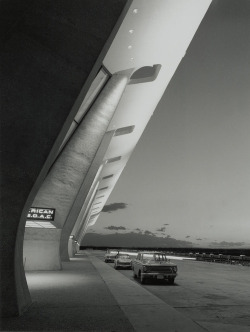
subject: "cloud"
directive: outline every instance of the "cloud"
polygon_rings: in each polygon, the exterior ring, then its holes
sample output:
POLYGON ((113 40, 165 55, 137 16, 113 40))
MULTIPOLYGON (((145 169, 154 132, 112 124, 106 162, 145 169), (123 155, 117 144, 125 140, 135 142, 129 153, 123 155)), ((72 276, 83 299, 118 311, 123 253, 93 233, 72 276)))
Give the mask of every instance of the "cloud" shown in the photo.
POLYGON ((167 227, 162 227, 158 229, 155 230, 161 232, 165 232, 166 228, 167 227))
POLYGON ((203 240, 200 238, 195 239, 198 241, 199 241, 203 240))
POLYGON ((122 226, 107 226, 109 227, 105 227, 105 229, 112 230, 126 230, 126 228, 122 226))
POLYGON ((119 203, 112 203, 108 205, 105 205, 102 210, 102 212, 106 212, 111 213, 114 211, 122 209, 125 209, 126 208, 128 204, 127 203, 123 203, 121 202, 119 203))
POLYGON ((157 236, 152 232, 147 230, 143 232, 145 233, 144 234, 146 235, 157 236))
POLYGON ((139 234, 142 234, 143 232, 143 230, 139 228, 137 228, 133 230, 135 231, 139 234))
POLYGON ((245 242, 227 242, 225 241, 219 242, 213 241, 215 242, 211 242, 210 245, 210 246, 225 247, 237 247, 244 246, 245 244, 245 242))
POLYGON ((188 235, 184 238, 190 238, 190 236, 188 235))
POLYGON ((166 223, 164 225, 168 226, 170 224, 166 223))

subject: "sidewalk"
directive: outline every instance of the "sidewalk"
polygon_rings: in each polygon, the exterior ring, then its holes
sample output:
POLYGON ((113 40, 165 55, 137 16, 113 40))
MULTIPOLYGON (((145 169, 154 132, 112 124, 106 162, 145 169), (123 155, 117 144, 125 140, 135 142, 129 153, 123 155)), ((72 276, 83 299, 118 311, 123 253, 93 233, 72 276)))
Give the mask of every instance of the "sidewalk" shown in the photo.
POLYGON ((3 319, 1 329, 3 331, 94 331, 98 332, 103 331, 134 331, 134 330, 128 319, 120 308, 106 285, 86 255, 82 254, 70 262, 63 263, 63 270, 57 271, 28 272, 26 275, 33 303, 29 310, 20 317, 3 319))
POLYGON ((97 258, 89 252, 85 251, 77 255, 71 262, 63 263, 63 270, 57 271, 27 272, 27 279, 33 302, 29 310, 22 317, 3 319, 1 329, 3 331, 94 331, 98 332, 105 331, 144 331, 191 332, 206 331, 194 322, 179 313, 169 305, 147 291, 137 283, 130 280, 97 258))

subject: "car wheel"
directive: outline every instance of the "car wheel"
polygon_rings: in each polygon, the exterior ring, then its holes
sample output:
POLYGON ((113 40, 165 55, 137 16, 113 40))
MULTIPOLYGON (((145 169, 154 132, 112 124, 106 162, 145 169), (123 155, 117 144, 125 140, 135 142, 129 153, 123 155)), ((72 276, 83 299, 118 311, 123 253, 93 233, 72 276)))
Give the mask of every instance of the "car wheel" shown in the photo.
POLYGON ((117 271, 118 268, 116 264, 114 265, 114 269, 116 269, 117 271))
POLYGON ((107 263, 107 259, 105 259, 105 263, 107 263))
POLYGON ((137 276, 134 270, 133 271, 133 277, 136 278, 137 278, 137 276))
POLYGON ((144 277, 143 278, 142 274, 140 278, 141 284, 145 284, 145 280, 146 281, 144 277))
POLYGON ((140 270, 139 272, 139 276, 141 284, 145 284, 145 279, 142 275, 140 270))
POLYGON ((168 280, 169 284, 174 284, 175 280, 175 278, 169 278, 168 280))

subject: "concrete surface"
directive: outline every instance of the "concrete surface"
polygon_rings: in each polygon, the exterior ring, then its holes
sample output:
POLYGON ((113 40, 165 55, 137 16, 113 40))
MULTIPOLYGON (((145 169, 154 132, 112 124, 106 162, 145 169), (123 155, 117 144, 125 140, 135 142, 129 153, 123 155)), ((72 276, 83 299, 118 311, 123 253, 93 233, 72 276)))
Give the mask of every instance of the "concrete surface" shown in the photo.
POLYGON ((61 262, 59 256, 59 246, 61 233, 61 229, 54 229, 29 227, 25 229, 24 243, 23 252, 23 257, 24 267, 26 271, 31 270, 61 270, 61 262))
POLYGON ((225 265, 221 264, 189 261, 178 261, 179 273, 175 285, 169 285, 160 281, 155 283, 151 282, 143 286, 133 278, 131 270, 115 270, 112 263, 108 264, 104 263, 104 251, 82 251, 72 261, 63 263, 63 271, 26 272, 33 303, 29 310, 23 316, 16 318, 6 318, 2 320, 1 331, 123 331, 144 331, 189 332, 198 331, 221 332, 245 332, 250 330, 249 267, 225 265))
POLYGON ((134 331, 133 327, 119 306, 102 279, 90 261, 84 254, 78 258, 74 258, 71 262, 63 262, 63 270, 59 271, 40 271, 26 273, 29 288, 33 303, 29 310, 20 317, 2 319, 1 331, 134 331))

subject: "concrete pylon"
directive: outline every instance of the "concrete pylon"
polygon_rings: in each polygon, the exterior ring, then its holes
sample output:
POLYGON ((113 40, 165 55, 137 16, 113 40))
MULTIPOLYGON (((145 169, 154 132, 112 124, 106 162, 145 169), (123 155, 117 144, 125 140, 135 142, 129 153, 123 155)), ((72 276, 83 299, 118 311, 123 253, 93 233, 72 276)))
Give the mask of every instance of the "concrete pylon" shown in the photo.
POLYGON ((82 222, 84 224, 84 217, 93 197, 93 193, 95 192, 103 165, 103 161, 104 157, 115 131, 109 131, 104 134, 102 141, 98 149, 86 175, 79 190, 76 198, 72 206, 68 215, 61 233, 60 248, 60 255, 62 261, 69 261, 69 257, 68 244, 69 238, 75 226, 80 227, 82 222))
MULTIPOLYGON (((60 255, 59 251, 60 241, 58 235, 58 230, 62 230, 66 226, 68 230, 72 230, 79 213, 71 213, 72 218, 68 218, 82 184, 88 172, 89 185, 91 186, 99 166, 91 168, 94 159, 106 131, 132 73, 134 69, 130 69, 114 74, 103 89, 94 104, 85 116, 64 148, 54 163, 38 192, 32 206, 51 208, 56 208, 55 219, 53 223, 57 227, 57 232, 52 229, 46 229, 51 234, 48 236, 44 236, 44 232, 37 229, 33 230, 36 237, 36 242, 32 241, 32 230, 29 229, 29 237, 25 237, 24 250, 25 268, 28 270, 43 270, 60 269, 60 255), (52 253, 45 252, 48 248, 46 242, 48 238, 53 241, 52 253)), ((101 157, 100 164, 103 162, 101 157)))

